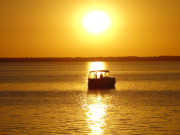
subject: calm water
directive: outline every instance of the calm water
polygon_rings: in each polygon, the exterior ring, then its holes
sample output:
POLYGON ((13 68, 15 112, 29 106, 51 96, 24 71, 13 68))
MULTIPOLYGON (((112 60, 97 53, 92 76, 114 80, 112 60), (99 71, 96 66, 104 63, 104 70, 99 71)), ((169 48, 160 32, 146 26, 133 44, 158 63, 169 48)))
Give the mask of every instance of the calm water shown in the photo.
POLYGON ((129 134, 145 134, 180 135, 180 62, 116 62, 94 63, 76 63, 70 62, 68 63, 0 63, 0 134, 3 135, 46 135, 69 134, 120 134, 124 135, 129 134), (88 91, 87 84, 87 79, 88 71, 97 68, 103 68, 111 70, 111 76, 116 77, 116 88, 109 90, 96 90, 88 91))

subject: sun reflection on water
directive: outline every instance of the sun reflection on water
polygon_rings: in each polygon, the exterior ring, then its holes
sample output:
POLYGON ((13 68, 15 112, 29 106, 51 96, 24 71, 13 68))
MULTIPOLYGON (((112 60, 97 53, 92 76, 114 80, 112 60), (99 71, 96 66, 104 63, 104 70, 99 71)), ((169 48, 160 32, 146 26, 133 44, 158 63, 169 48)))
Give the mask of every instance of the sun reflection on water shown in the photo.
POLYGON ((101 96, 99 95, 97 96, 90 96, 89 100, 90 102, 91 103, 87 105, 87 110, 86 114, 87 118, 87 123, 88 123, 90 130, 91 128, 91 133, 89 134, 103 134, 104 129, 103 129, 106 124, 106 114, 107 106, 103 101, 101 96))
MULTIPOLYGON (((103 62, 90 62, 89 67, 89 71, 100 70, 105 70, 106 68, 105 63, 103 62)), ((100 74, 102 73, 98 72, 97 74, 97 78, 100 78, 100 74)), ((88 77, 90 78, 94 78, 94 76, 92 76, 92 74, 88 77)), ((104 73, 103 74, 104 76, 104 73)))
POLYGON ((98 70, 104 70, 105 68, 105 63, 103 62, 91 62, 89 66, 89 71, 98 70))

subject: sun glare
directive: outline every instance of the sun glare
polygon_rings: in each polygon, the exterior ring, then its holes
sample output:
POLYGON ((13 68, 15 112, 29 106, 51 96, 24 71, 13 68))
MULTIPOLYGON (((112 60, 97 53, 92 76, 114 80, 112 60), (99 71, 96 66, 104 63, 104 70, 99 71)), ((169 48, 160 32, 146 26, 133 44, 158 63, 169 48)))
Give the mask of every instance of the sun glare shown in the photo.
POLYGON ((105 68, 105 64, 102 62, 91 62, 89 66, 89 70, 91 71, 96 70, 104 70, 105 68))
POLYGON ((98 34, 103 32, 109 28, 111 20, 110 22, 110 18, 107 13, 106 13, 102 11, 91 11, 93 12, 89 12, 88 15, 87 13, 83 19, 83 25, 87 31, 94 34, 98 34))

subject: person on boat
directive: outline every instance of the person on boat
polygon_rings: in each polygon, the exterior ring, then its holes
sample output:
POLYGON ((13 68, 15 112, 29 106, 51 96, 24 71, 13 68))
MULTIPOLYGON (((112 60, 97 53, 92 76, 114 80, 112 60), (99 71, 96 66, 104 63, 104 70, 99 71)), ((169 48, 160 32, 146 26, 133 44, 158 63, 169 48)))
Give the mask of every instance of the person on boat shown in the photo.
POLYGON ((95 79, 97 79, 97 73, 95 73, 95 79))
POLYGON ((103 78, 103 74, 101 72, 100 77, 101 80, 103 78))

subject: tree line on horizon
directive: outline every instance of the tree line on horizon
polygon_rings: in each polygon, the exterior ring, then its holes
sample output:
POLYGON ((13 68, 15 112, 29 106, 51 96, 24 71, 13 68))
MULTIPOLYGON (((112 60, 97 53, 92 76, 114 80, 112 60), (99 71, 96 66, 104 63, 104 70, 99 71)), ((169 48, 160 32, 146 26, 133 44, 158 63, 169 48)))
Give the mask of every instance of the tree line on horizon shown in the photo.
POLYGON ((125 57, 55 57, 57 58, 49 57, 33 58, 29 57, 21 58, 0 58, 0 62, 82 62, 99 61, 180 61, 180 56, 160 56, 144 57, 132 56, 129 56, 125 57))

